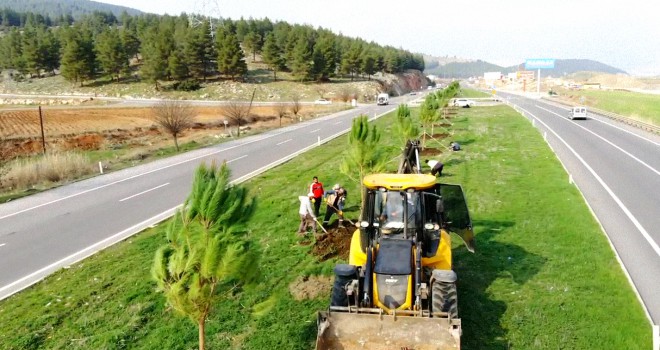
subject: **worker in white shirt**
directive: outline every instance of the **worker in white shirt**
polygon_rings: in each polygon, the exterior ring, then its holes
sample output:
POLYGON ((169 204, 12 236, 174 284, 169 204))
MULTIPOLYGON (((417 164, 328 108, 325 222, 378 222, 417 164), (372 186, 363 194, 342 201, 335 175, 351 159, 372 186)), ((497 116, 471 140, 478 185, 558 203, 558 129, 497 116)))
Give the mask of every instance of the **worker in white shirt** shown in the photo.
POLYGON ((314 198, 314 194, 310 192, 307 196, 299 196, 300 206, 299 211, 301 222, 297 233, 300 235, 304 235, 307 233, 307 229, 311 227, 314 233, 316 233, 316 226, 315 224, 317 220, 311 205, 311 198, 314 198))
POLYGON ((431 174, 435 176, 441 176, 441 175, 444 165, 442 162, 435 160, 426 160, 426 164, 430 166, 431 168, 431 174))

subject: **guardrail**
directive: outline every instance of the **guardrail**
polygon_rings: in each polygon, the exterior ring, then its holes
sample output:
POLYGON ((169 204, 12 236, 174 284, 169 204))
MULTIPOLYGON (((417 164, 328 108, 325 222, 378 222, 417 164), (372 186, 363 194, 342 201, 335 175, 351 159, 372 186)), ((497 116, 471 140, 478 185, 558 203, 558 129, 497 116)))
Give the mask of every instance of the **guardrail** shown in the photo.
MULTIPOLYGON (((660 134, 660 126, 658 126, 643 122, 627 117, 614 113, 591 107, 587 107, 589 111, 606 117, 615 120, 622 122, 626 124, 658 134, 660 134)), ((573 107, 578 105, 577 104, 573 104, 566 101, 557 100, 549 98, 545 96, 541 98, 545 101, 550 101, 560 105, 573 107)))

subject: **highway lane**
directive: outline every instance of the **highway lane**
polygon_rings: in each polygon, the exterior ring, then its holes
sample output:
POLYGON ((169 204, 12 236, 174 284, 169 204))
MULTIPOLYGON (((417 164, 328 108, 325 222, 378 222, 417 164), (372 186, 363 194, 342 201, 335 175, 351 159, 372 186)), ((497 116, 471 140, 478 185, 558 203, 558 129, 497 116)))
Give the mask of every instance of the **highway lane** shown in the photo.
MULTIPOLYGON (((660 324, 660 277, 660 240, 660 137, 592 113, 588 119, 571 121, 567 117, 567 109, 536 99, 530 99, 504 93, 497 93, 510 103, 519 106, 544 135, 582 193, 607 235, 647 310, 653 324, 660 324)), ((584 246, 588 250, 588 241, 584 246)))
POLYGON ((82 181, 0 205, 0 300, 42 279, 49 274, 84 258, 170 216, 183 201, 190 190, 193 171, 201 162, 226 161, 231 169, 234 181, 242 181, 275 166, 350 130, 352 119, 361 113, 374 118, 394 109, 397 103, 413 99, 407 96, 392 99, 390 106, 363 105, 358 108, 260 134, 233 140, 229 142, 82 181))

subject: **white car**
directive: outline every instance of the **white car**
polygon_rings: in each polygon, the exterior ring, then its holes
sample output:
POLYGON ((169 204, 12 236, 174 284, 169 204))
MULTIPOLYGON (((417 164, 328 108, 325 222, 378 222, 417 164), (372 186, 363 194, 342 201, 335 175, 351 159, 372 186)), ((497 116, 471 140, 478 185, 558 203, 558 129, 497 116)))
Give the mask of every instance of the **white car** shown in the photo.
POLYGON ((314 104, 319 105, 327 105, 333 103, 329 100, 325 99, 318 99, 314 101, 314 104))
POLYGON ((469 108, 475 105, 475 101, 467 99, 461 98, 454 100, 454 106, 458 107, 469 108))
POLYGON ((578 106, 579 107, 572 107, 569 111, 569 117, 571 120, 578 119, 582 119, 586 120, 587 118, 587 108, 578 106))

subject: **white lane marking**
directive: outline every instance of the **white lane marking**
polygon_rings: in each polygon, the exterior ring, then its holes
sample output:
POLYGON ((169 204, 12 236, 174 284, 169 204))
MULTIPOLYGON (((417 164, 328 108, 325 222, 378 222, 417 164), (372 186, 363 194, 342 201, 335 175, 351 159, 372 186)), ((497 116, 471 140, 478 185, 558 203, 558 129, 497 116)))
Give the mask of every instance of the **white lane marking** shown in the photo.
MULTIPOLYGON (((188 159, 159 168, 116 181, 67 196, 48 202, 28 208, 0 217, 0 220, 7 218, 32 210, 55 203, 81 195, 90 192, 110 186, 142 176, 199 159, 207 157, 229 150, 252 143, 264 140, 284 133, 290 131, 295 130, 323 122, 326 118, 309 121, 290 128, 286 128, 280 132, 275 132, 272 134, 226 148, 188 159)), ((339 118, 351 113, 351 110, 343 112, 339 112, 336 116, 332 116, 332 118, 339 118)), ((392 111, 392 109, 370 119, 370 121, 375 119, 392 111)), ((318 129, 312 132, 321 130, 318 129)))
POLYGON ((276 144, 277 146, 278 144, 278 146, 288 142, 292 141, 292 139, 288 139, 286 140, 276 144))
POLYGON ((5 244, 7 243, 2 243, 1 245, 0 243, 0 247, 7 245, 5 244))
POLYGON ((155 187, 141 192, 125 198, 118 201, 122 202, 133 198, 141 195, 152 191, 165 186, 169 185, 169 183, 166 183, 155 187))
POLYGON ((310 133, 314 133, 320 131, 320 129, 317 129, 310 131, 310 133))
MULTIPOLYGON (((181 205, 178 205, 138 224, 132 226, 116 234, 79 251, 71 255, 17 280, 6 286, 0 287, 0 301, 1 300, 39 281, 37 280, 28 282, 28 284, 13 292, 7 295, 2 295, 1 293, 8 289, 44 272, 56 267, 66 262, 72 264, 96 253, 99 250, 93 250, 105 243, 114 240, 121 240, 133 235, 140 231, 132 232, 138 229, 142 229, 171 217, 174 213, 181 205)), ((282 159, 278 160, 232 181, 231 184, 238 184, 266 171, 266 170, 283 163, 317 146, 318 144, 314 143, 309 146, 305 147, 282 159)), ((343 135, 351 129, 346 129, 324 139, 323 143, 343 135)), ((368 119, 372 121, 394 110, 392 109, 368 119)), ((239 159, 245 156, 234 159, 239 159)))
POLYGON ((35 209, 71 198, 90 192, 114 185, 123 182, 152 173, 199 159, 207 157, 229 150, 275 136, 277 135, 275 134, 247 142, 220 150, 212 152, 182 161, 149 171, 103 185, 61 198, 25 209, 0 217, 0 220, 10 217, 35 209))
MULTIPOLYGON (((611 123, 609 123, 599 118, 591 118, 588 120, 594 120, 612 127, 636 137, 649 142, 655 145, 660 146, 660 143, 654 141, 646 138, 642 136, 625 129, 611 123)), ((546 105, 551 105, 552 107, 552 104, 548 104, 546 105)), ((537 107, 539 107, 538 104, 537 107)), ((556 107, 559 108, 561 107, 556 107)))
POLYGON ((332 125, 337 125, 343 123, 343 121, 340 121, 335 123, 332 125))
POLYGON ((531 116, 540 123, 542 124, 562 142, 574 155, 587 169, 596 179, 626 215, 629 219, 636 227, 647 241, 659 257, 660 255, 660 248, 656 242, 652 239, 646 230, 635 217, 602 179, 587 163, 572 147, 551 128, 537 117, 528 111, 520 107, 518 108, 531 116))
MULTIPOLYGON (((660 176, 660 172, 635 156, 601 136, 588 129, 576 122, 573 123, 579 127, 597 137, 614 147, 635 160, 660 176)), ((561 116, 561 115, 538 105, 536 107, 546 111, 568 121, 568 119, 561 116)))
POLYGON ((624 132, 641 139, 649 142, 657 146, 660 146, 660 143, 654 141, 646 138, 640 135, 634 133, 630 131, 615 125, 607 122, 603 120, 600 120, 600 118, 590 118, 590 120, 598 121, 599 122, 610 126, 624 132))
POLYGON ((226 163, 230 163, 243 158, 247 157, 247 155, 243 155, 243 156, 238 157, 228 161, 226 161, 226 163))
MULTIPOLYGON (((173 215, 180 205, 165 211, 137 224, 130 227, 114 235, 104 239, 53 263, 0 288, 0 301, 10 295, 2 295, 3 292, 13 287, 45 272, 51 269, 76 263, 76 262, 80 261, 104 248, 103 245, 108 242, 116 243, 135 234, 134 230, 138 228, 145 228, 153 224, 164 220, 173 215)), ((38 280, 30 281, 27 285, 20 288, 21 290, 37 282, 38 280)))

